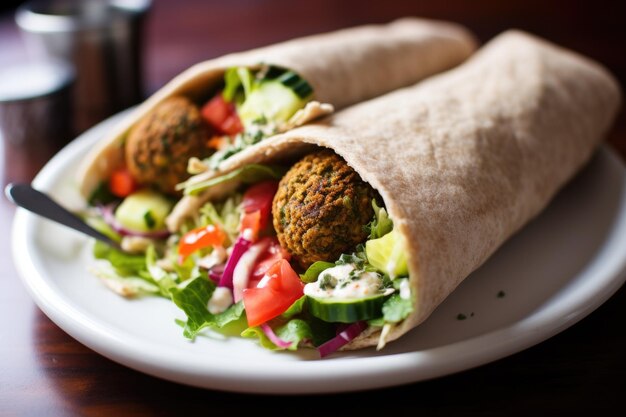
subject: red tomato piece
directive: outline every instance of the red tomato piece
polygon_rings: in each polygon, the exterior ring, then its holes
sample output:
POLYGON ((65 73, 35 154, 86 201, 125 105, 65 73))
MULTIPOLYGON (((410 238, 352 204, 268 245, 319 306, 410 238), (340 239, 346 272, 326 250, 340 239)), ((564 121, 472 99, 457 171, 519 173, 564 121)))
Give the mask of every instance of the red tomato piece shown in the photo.
POLYGON ((270 215, 274 196, 278 188, 278 182, 274 180, 267 180, 255 184, 249 187, 244 194, 243 199, 243 209, 245 213, 251 213, 256 211, 260 211, 260 229, 264 229, 267 225, 270 215))
POLYGON ((225 119, 221 125, 220 130, 227 135, 234 136, 239 133, 243 132, 244 128, 236 112, 234 112, 225 119))
POLYGON ((138 189, 138 184, 130 172, 127 168, 123 167, 112 172, 112 173, 109 179, 109 189, 115 196, 123 198, 129 195, 138 189))
POLYGON ((297 300, 303 295, 304 284, 286 259, 281 259, 273 264, 266 273, 267 279, 264 286, 253 288, 248 288, 243 291, 243 301, 249 327, 257 326, 283 313, 297 300))
POLYGON ((225 101, 221 93, 218 93, 201 108, 201 114, 205 121, 218 131, 225 134, 234 135, 243 131, 243 126, 238 116, 237 117, 235 106, 231 103, 225 101))
POLYGON ((258 210, 250 213, 243 213, 240 225, 240 232, 244 233, 245 230, 249 230, 249 235, 244 235, 245 238, 253 242, 257 240, 260 230, 262 229, 261 224, 261 212, 262 211, 258 210))
POLYGON ((188 256, 197 250, 211 246, 220 246, 224 243, 226 236, 225 232, 220 229, 217 225, 206 225, 208 226, 199 227, 188 232, 180 238, 178 247, 179 261, 181 265, 188 256))

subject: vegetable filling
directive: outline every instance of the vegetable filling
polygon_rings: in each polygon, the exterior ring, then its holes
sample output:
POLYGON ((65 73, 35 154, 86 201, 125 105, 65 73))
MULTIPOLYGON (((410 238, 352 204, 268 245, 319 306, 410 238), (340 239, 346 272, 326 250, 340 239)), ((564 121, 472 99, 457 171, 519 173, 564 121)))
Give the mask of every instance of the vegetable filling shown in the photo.
MULTIPOLYGON (((93 251, 96 258, 106 260, 94 271, 111 288, 124 296, 157 295, 171 299, 185 314, 186 319, 177 321, 182 327, 184 336, 191 339, 207 329, 230 335, 234 334, 257 339, 262 346, 275 350, 295 350, 302 347, 317 348, 322 358, 341 348, 367 330, 381 330, 380 349, 391 328, 406 318, 413 310, 413 296, 410 289, 404 242, 377 193, 334 153, 324 150, 305 156, 290 167, 251 165, 201 184, 189 185, 192 194, 230 181, 238 185, 227 198, 206 203, 178 232, 166 235, 151 234, 163 224, 171 203, 158 193, 131 194, 115 212, 113 219, 146 238, 133 253, 116 251, 97 242, 93 251), (151 213, 149 223, 145 213, 151 213)), ((93 217, 91 222, 118 239, 125 238, 110 216, 100 223, 93 217)))

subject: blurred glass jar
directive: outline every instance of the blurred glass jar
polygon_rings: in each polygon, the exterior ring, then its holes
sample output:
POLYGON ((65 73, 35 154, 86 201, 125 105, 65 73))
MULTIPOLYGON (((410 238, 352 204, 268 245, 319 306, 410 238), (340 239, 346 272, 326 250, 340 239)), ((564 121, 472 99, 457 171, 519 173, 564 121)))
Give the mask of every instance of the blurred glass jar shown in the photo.
POLYGON ((76 73, 76 82, 73 88, 75 106, 74 115, 74 133, 78 134, 109 116, 138 103, 143 99, 142 35, 145 17, 151 6, 150 0, 32 0, 24 3, 17 9, 15 19, 29 51, 35 59, 47 58, 62 59, 74 66, 76 73))
POLYGON ((48 61, 44 62, 28 62, 0 67, 0 150, 2 155, 3 179, 4 184, 11 182, 30 181, 52 156, 73 139, 71 124, 72 100, 71 88, 74 84, 75 74, 73 67, 62 61, 48 61))

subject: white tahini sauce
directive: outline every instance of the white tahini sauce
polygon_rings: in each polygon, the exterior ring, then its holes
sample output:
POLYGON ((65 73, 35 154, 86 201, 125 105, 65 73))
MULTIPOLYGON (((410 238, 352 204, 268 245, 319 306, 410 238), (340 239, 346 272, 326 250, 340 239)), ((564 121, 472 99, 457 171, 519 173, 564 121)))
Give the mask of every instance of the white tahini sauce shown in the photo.
POLYGON ((216 287, 209 301, 207 306, 208 310, 211 314, 218 314, 223 312, 229 307, 233 304, 233 296, 231 290, 227 287, 216 287))
POLYGON ((344 264, 335 266, 327 269, 320 273, 316 282, 306 284, 304 288, 304 294, 310 296, 318 298, 327 298, 352 299, 372 296, 380 292, 382 285, 382 278, 377 272, 361 272, 358 277, 350 277, 351 272, 355 270, 355 264, 344 264))
POLYGON ((400 293, 399 293, 401 298, 407 300, 411 298, 411 288, 409 283, 409 279, 404 279, 400 281, 400 293))

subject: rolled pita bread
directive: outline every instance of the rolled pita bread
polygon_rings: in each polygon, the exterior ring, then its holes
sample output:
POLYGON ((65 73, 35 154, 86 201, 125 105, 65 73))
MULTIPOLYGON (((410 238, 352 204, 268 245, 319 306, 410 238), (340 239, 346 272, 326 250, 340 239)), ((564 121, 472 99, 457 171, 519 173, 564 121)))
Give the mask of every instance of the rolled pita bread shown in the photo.
POLYGON ((436 73, 449 69, 465 60, 476 49, 476 42, 472 34, 458 25, 446 22, 413 18, 405 18, 387 24, 362 26, 296 39, 262 48, 228 55, 196 64, 176 77, 139 106, 112 130, 85 158, 78 170, 77 177, 80 193, 87 198, 124 160, 124 139, 133 126, 160 103, 171 96, 183 95, 195 101, 205 100, 213 94, 222 80, 226 68, 237 66, 254 68, 264 64, 282 67, 295 71, 313 87, 313 99, 339 109, 411 84, 436 73))
MULTIPOLYGON (((461 66, 416 85, 346 109, 319 123, 295 129, 249 148, 225 163, 221 174, 251 163, 271 163, 304 154, 318 147, 331 148, 379 192, 394 223, 405 237, 411 288, 415 297, 415 311, 386 336, 387 342, 396 339, 428 318, 435 308, 466 278, 483 263, 509 238, 545 208, 557 192, 590 158, 610 127, 620 105, 621 93, 616 80, 598 63, 523 32, 508 31, 495 38, 461 66)), ((172 229, 204 199, 220 197, 213 190, 203 195, 183 198, 168 220, 172 229)), ((381 328, 371 328, 344 348, 356 349, 377 344, 381 328)))

